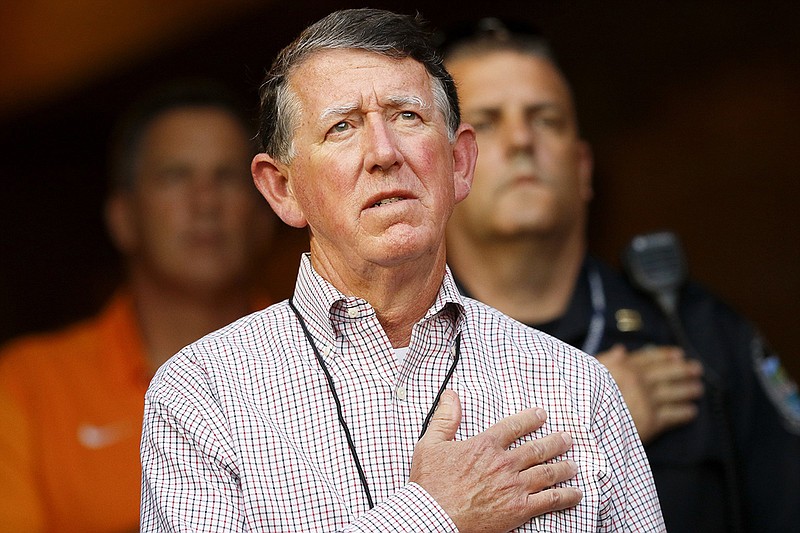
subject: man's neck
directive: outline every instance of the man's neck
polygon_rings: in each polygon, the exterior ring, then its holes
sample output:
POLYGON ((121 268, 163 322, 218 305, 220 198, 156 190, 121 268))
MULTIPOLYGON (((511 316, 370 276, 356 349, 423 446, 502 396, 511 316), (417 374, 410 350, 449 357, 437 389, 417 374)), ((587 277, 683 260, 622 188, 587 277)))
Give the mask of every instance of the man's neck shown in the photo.
POLYGON ((460 242, 461 235, 448 235, 448 262, 461 283, 473 297, 526 324, 541 324, 558 318, 566 311, 580 272, 586 249, 585 240, 581 234, 573 238, 539 239, 529 236, 511 241, 460 242))
POLYGON ((227 291, 220 291, 212 295, 208 293, 195 293, 185 290, 165 287, 133 275, 130 285, 140 329, 147 357, 153 369, 157 368, 184 346, 248 313, 252 304, 249 292, 244 288, 238 288, 227 291))
POLYGON ((336 268, 327 258, 313 253, 314 247, 312 243, 312 264, 317 272, 344 294, 356 296, 365 300, 375 309, 377 317, 393 347, 404 347, 409 345, 413 326, 422 318, 433 303, 440 289, 445 271, 444 248, 430 256, 398 266, 386 267, 372 265, 356 270, 350 265, 336 268))

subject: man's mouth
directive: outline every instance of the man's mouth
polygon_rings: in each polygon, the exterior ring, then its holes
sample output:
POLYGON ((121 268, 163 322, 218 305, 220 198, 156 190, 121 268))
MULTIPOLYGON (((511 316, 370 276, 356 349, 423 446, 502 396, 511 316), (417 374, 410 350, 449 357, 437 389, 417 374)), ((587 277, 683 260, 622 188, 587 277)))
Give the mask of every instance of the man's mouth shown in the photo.
POLYGON ((403 200, 403 198, 399 197, 390 197, 392 198, 387 198, 379 201, 375 203, 372 207, 378 207, 386 205, 397 202, 403 200))

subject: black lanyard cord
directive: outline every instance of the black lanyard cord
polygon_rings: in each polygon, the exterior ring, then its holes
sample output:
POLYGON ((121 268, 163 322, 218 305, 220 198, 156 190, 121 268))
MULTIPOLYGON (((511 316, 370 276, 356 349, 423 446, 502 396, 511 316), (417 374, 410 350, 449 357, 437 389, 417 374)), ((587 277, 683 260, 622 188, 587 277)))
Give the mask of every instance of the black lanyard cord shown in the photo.
POLYGON ((360 461, 348 426, 344 418, 341 403, 335 388, 332 377, 308 330, 304 320, 294 304, 291 298, 288 303, 297 317, 303 331, 327 380, 330 389, 335 402, 339 422, 344 431, 349 448, 357 469, 359 477, 368 501, 369 509, 373 509, 374 505, 365 474, 360 461))
MULTIPOLYGON (((330 390, 336 405, 338 420, 345 434, 348 446, 356 466, 363 489, 368 501, 369 508, 373 509, 374 505, 369 486, 348 426, 344 418, 341 404, 331 375, 310 333, 302 316, 291 298, 289 304, 300 324, 304 334, 314 353, 317 361, 325 376, 330 390)), ((443 393, 453 374, 460 357, 460 345, 461 335, 456 336, 455 354, 451 365, 432 405, 423 423, 419 439, 423 436, 427 429, 430 421, 443 393)))
POLYGON ((442 395, 448 384, 453 374, 460 357, 460 346, 461 336, 460 332, 456 338, 456 347, 453 361, 430 409, 423 423, 421 431, 418 440, 422 438, 428 427, 430 421, 437 407, 442 395))

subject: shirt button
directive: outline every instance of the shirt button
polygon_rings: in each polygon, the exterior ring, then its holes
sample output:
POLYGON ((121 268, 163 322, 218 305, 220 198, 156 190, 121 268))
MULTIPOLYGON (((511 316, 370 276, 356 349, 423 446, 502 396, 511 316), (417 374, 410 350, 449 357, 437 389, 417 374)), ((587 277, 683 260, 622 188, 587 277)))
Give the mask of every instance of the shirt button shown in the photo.
POLYGON ((407 395, 406 387, 400 386, 396 388, 396 397, 400 400, 405 400, 407 395))
POLYGON ((358 309, 354 307, 350 307, 352 308, 348 308, 347 312, 350 317, 351 318, 355 319, 358 315, 358 309))
POLYGON ((326 358, 330 356, 332 350, 330 346, 328 345, 324 345, 322 348, 322 352, 324 357, 326 357, 326 358))

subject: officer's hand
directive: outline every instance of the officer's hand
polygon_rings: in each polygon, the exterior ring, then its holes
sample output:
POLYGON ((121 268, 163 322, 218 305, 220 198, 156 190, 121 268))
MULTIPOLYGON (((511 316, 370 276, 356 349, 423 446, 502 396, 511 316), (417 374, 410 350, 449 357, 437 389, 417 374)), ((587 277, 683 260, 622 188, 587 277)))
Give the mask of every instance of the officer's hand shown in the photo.
POLYGON ((555 433, 514 448, 508 449, 516 440, 538 429, 546 420, 546 413, 541 409, 528 409, 504 419, 482 433, 464 441, 453 441, 461 419, 460 402, 455 392, 449 390, 444 392, 426 433, 417 444, 412 459, 410 480, 422 486, 447 512, 461 533, 476 532, 504 532, 516 528, 538 515, 575 506, 582 498, 582 492, 575 488, 554 488, 554 485, 572 478, 577 473, 577 465, 570 460, 541 464, 566 452, 571 447, 571 439, 567 433, 555 433))
POLYGON ((609 350, 598 355, 597 359, 607 367, 618 385, 632 416, 641 440, 646 444, 665 431, 692 421, 697 415, 698 410, 695 401, 702 396, 704 389, 702 381, 703 367, 697 360, 687 359, 683 351, 677 347, 650 347, 629 353, 622 345, 616 345, 609 350))

